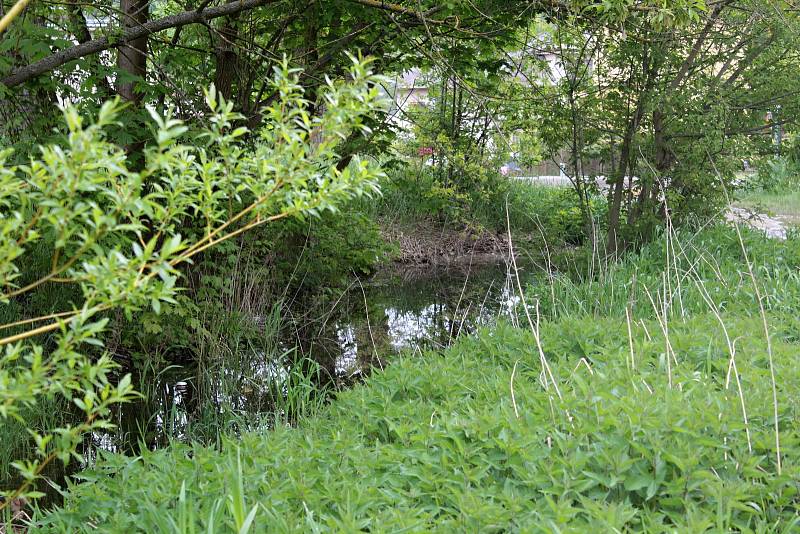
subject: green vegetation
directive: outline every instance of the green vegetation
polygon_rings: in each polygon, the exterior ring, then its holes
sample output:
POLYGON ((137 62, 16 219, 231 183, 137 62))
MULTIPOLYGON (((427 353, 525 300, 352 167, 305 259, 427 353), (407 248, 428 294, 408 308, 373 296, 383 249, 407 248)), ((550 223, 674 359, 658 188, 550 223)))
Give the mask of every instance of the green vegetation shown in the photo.
POLYGON ((789 226, 800 226, 800 191, 794 190, 789 191, 771 192, 762 191, 750 192, 743 194, 737 204, 756 213, 764 213, 770 216, 778 219, 789 226))
POLYGON ((800 231, 784 228, 800 223, 800 55, 800 14, 790 0, 466 0, 311 0, 114 0, 46 2, 0 0, 0 534, 12 531, 438 531, 798 531, 796 349, 800 334, 800 231), (779 218, 735 226, 747 214, 743 207, 779 218))
POLYGON ((66 146, 41 147, 41 156, 20 167, 4 166, 11 151, 0 152, 0 203, 6 215, 0 227, 0 284, 4 289, 0 299, 7 322, 2 325, 0 364, 0 417, 20 423, 5 440, 29 442, 23 458, 4 458, 23 480, 0 505, 0 511, 17 498, 42 496, 32 486, 50 463, 80 458, 79 449, 84 435, 111 428, 111 408, 134 397, 130 374, 114 378, 115 363, 110 352, 100 351, 112 310, 129 320, 144 307, 159 313, 163 304, 177 305, 179 266, 190 262, 199 253, 260 225, 292 216, 314 216, 360 195, 374 193, 379 170, 362 162, 342 171, 335 169, 335 148, 342 138, 363 129, 363 117, 380 108, 381 98, 375 86, 380 80, 361 61, 353 60, 348 84, 329 83, 324 93, 332 104, 323 115, 310 117, 297 74, 286 64, 275 70, 274 87, 283 96, 269 109, 273 125, 261 132, 262 141, 249 152, 238 141, 248 130, 233 123, 241 118, 212 88, 207 95, 211 128, 192 136, 193 146, 178 143, 189 128, 178 120, 153 114, 156 145, 145 151, 142 170, 129 169, 125 152, 106 138, 106 131, 120 118, 120 103, 111 101, 102 108, 95 123, 85 125, 73 107, 64 114, 69 130, 66 146), (62 425, 64 417, 34 414, 29 425, 25 419, 39 402, 44 409, 60 402, 78 407, 79 418, 62 425), (46 300, 40 297, 52 292, 52 283, 68 285, 67 298, 46 300), (315 127, 325 132, 311 150, 308 139, 315 127), (57 425, 40 429, 43 420, 57 425), (31 260, 47 257, 43 265, 31 260), (37 310, 36 301, 47 307, 37 310))
POLYGON ((791 149, 789 157, 774 157, 764 160, 755 174, 745 178, 741 193, 737 205, 757 213, 764 213, 776 218, 788 226, 800 226, 800 166, 796 158, 796 149, 791 149))
MULTIPOLYGON (((453 189, 444 187, 429 170, 423 169, 416 174, 411 172, 390 172, 381 187, 382 197, 371 204, 370 210, 376 219, 390 224, 411 225, 420 221, 433 221, 439 226, 459 227, 472 226, 496 233, 506 233, 509 225, 522 236, 544 234, 550 245, 579 244, 589 237, 582 223, 578 196, 572 188, 537 185, 520 180, 510 180, 498 174, 488 181, 484 188, 472 190, 472 196, 455 193, 453 189)), ((605 212, 605 202, 598 194, 591 198, 591 207, 594 219, 599 228, 603 223, 605 212)))
POLYGON ((250 513, 254 530, 284 531, 341 529, 395 532, 399 530, 485 530, 584 531, 587 527, 654 532, 691 531, 791 532, 797 527, 797 395, 800 378, 796 358, 800 252, 798 241, 766 242, 745 232, 744 241, 765 306, 772 342, 767 344, 752 280, 748 277, 738 236, 730 229, 715 228, 694 236, 680 236, 671 241, 677 250, 685 250, 665 272, 663 241, 620 265, 610 266, 598 285, 582 285, 590 295, 604 295, 592 310, 569 308, 571 300, 585 300, 556 282, 557 319, 543 321, 537 334, 502 324, 439 352, 403 359, 351 390, 338 394, 334 402, 298 426, 228 438, 219 449, 174 444, 169 449, 144 453, 139 460, 106 453, 96 467, 82 473, 61 510, 42 518, 41 530, 91 531, 96 524, 113 525, 120 531, 133 530, 185 532, 239 528, 242 518, 250 513), (641 301, 629 307, 630 324, 625 319, 634 284, 661 300, 667 279, 669 310, 641 301), (777 405, 773 404, 771 372, 777 377, 777 405), (780 468, 777 464, 775 412, 780 439, 780 468))

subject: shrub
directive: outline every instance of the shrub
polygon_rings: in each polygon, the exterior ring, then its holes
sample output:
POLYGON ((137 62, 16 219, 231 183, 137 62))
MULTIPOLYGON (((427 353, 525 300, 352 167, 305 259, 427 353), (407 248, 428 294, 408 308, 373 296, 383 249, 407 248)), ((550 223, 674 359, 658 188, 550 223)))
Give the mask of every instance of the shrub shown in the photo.
POLYGON ((83 422, 39 431, 28 426, 33 442, 29 457, 14 464, 25 482, 0 503, 0 511, 20 496, 38 497, 30 488, 43 469, 55 459, 65 462, 76 456, 83 434, 110 428, 108 417, 112 405, 133 398, 129 375, 116 380, 112 356, 103 350, 103 332, 114 309, 129 316, 149 306, 158 314, 163 304, 176 304, 180 268, 204 251, 263 224, 293 216, 317 216, 358 195, 374 193, 379 171, 363 162, 338 172, 337 146, 352 132, 364 132, 363 118, 380 107, 379 79, 371 74, 363 62, 353 61, 346 84, 329 82, 322 93, 328 104, 324 114, 312 117, 296 72, 285 62, 277 68, 274 81, 278 101, 264 112, 270 120, 251 147, 241 143, 248 130, 233 123, 241 118, 231 112, 233 106, 209 91, 206 97, 211 113, 208 130, 192 137, 192 146, 179 143, 189 128, 171 117, 151 112, 156 128, 154 145, 145 150, 142 170, 129 169, 124 150, 108 141, 104 131, 120 118, 121 107, 117 101, 104 104, 95 122, 86 126, 73 108, 65 111, 68 132, 66 146, 47 146, 29 164, 16 168, 3 165, 10 151, 0 151, 0 305, 20 310, 24 315, 3 325, 4 335, 0 340, 0 416, 24 423, 25 410, 44 400, 63 399, 83 412, 83 422), (77 297, 61 308, 39 316, 26 315, 22 299, 48 289, 54 283, 80 288, 77 297), (24 279, 35 247, 44 247, 50 260, 47 273, 29 282, 24 279))
POLYGON ((746 189, 758 190, 766 192, 777 192, 791 190, 797 190, 800 185, 800 170, 798 167, 798 163, 793 160, 779 156, 775 156, 762 161, 755 176, 750 179, 745 185, 746 189))

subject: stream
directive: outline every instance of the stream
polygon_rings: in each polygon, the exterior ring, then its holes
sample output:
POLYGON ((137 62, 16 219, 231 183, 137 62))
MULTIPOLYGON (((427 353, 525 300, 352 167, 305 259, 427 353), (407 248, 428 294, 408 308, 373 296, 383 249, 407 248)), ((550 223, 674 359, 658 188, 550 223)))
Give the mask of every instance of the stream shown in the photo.
MULTIPOLYGON (((213 441, 223 420, 235 419, 236 423, 224 429, 229 433, 261 429, 274 424, 276 414, 285 412, 289 388, 298 386, 326 395, 361 381, 374 369, 383 368, 399 357, 416 357, 426 350, 445 349, 459 336, 472 333, 502 317, 515 320, 515 309, 519 303, 506 263, 499 261, 490 264, 402 268, 395 266, 366 280, 354 280, 350 287, 331 296, 325 308, 304 312, 309 319, 298 319, 269 344, 270 350, 246 350, 210 369, 211 363, 205 363, 202 370, 197 366, 173 367, 152 379, 134 380, 147 386, 146 399, 122 405, 116 415, 117 431, 113 434, 94 435, 90 449, 102 449, 135 453, 141 441, 151 449, 166 445, 170 438, 190 439, 198 434, 186 431, 191 426, 195 430, 207 426, 210 432, 205 441, 213 441)), ((520 266, 520 277, 531 281, 532 274, 520 266)))

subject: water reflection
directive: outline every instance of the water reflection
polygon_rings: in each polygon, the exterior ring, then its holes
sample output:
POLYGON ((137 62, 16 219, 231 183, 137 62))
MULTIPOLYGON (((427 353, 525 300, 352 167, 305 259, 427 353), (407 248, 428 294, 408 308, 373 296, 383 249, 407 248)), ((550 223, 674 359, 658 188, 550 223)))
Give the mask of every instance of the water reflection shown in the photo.
MULTIPOLYGON (((382 368, 398 357, 420 357, 425 350, 440 350, 452 344, 458 336, 470 333, 503 317, 516 323, 519 301, 507 265, 500 263, 475 267, 451 268, 399 269, 383 272, 368 280, 356 280, 351 287, 333 296, 323 308, 317 300, 306 309, 296 304, 286 311, 289 322, 281 333, 263 326, 264 336, 274 336, 255 346, 244 344, 243 349, 220 357, 202 358, 189 365, 173 365, 156 372, 134 371, 133 382, 145 396, 116 408, 113 419, 117 429, 87 436, 83 445, 83 462, 49 475, 50 480, 62 486, 66 475, 93 464, 101 450, 137 455, 142 448, 157 449, 174 440, 202 442, 219 445, 220 436, 261 429, 293 421, 299 402, 293 397, 298 389, 324 403, 328 393, 362 380, 375 368, 382 368)), ((57 502, 58 494, 46 485, 43 489, 57 502)), ((523 276, 530 281, 532 273, 523 276)))
MULTIPOLYGON (((385 271, 368 280, 357 280, 347 289, 333 296, 323 309, 316 300, 312 310, 294 305, 289 317, 293 318, 270 351, 244 350, 212 368, 176 367, 159 374, 143 401, 120 408, 118 441, 128 444, 121 448, 130 452, 142 444, 150 448, 162 447, 171 439, 197 439, 197 432, 207 426, 211 439, 219 433, 219 422, 234 420, 236 424, 223 428, 227 433, 249 430, 275 420, 275 415, 285 415, 289 382, 305 376, 311 377, 308 386, 322 392, 347 386, 364 378, 375 368, 382 368, 403 353, 417 355, 428 349, 444 349, 460 335, 468 334, 503 317, 515 322, 519 302, 506 264, 498 263, 478 267, 409 269, 385 271), (193 426, 191 436, 185 430, 193 426)), ((96 443, 108 449, 108 439, 96 443)))
POLYGON ((505 263, 469 268, 434 270, 409 270, 381 273, 368 283, 349 290, 338 299, 336 318, 323 328, 312 351, 312 357, 318 361, 333 361, 329 366, 333 375, 340 379, 355 375, 363 376, 376 366, 380 367, 404 351, 416 352, 428 349, 441 349, 452 343, 459 335, 472 333, 481 326, 490 324, 500 317, 506 317, 512 321, 516 319, 515 310, 519 303, 505 263))

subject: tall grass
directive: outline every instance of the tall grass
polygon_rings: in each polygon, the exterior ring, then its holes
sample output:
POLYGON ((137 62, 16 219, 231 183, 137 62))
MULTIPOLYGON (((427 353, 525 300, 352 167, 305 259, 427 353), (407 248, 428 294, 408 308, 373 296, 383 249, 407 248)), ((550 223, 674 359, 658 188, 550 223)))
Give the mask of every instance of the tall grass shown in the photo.
MULTIPOLYGON (((539 302, 543 315, 552 319, 568 316, 582 317, 625 316, 626 310, 638 317, 653 317, 653 302, 668 300, 668 317, 685 317, 694 313, 708 312, 707 296, 713 296, 723 312, 757 313, 757 299, 751 282, 748 278, 744 254, 735 232, 730 228, 717 226, 698 233, 687 230, 680 230, 655 240, 636 253, 629 254, 614 263, 596 259, 592 273, 585 268, 586 262, 560 273, 554 273, 527 290, 539 302)), ((790 313, 800 309, 800 275, 797 269, 800 253, 796 240, 782 241, 767 239, 757 231, 742 229, 744 245, 756 267, 759 283, 762 287, 764 307, 769 311, 790 313)))

